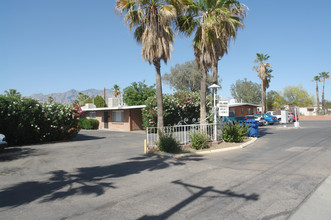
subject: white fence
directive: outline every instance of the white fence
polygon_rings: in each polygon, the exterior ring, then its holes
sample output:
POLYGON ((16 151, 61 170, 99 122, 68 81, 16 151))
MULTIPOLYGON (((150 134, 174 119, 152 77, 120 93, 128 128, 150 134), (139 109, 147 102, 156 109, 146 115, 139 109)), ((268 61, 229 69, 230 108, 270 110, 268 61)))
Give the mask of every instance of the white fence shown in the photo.
MULTIPOLYGON (((190 136, 194 133, 203 133, 207 134, 210 140, 213 140, 214 130, 214 124, 205 124, 201 125, 200 124, 196 124, 192 125, 183 125, 164 127, 160 128, 150 127, 147 128, 147 147, 156 146, 156 142, 158 141, 158 131, 160 130, 165 133, 168 134, 172 134, 172 135, 180 144, 185 145, 191 142, 190 136)), ((218 139, 222 131, 221 127, 223 126, 219 125, 221 124, 217 125, 217 135, 218 139)))

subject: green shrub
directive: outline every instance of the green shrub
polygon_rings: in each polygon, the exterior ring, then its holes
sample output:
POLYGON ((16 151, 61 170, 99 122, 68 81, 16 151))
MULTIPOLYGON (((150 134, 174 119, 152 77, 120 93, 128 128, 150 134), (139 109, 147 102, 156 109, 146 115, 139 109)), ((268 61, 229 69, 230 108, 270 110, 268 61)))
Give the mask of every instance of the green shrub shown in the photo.
POLYGON ((197 150, 205 148, 208 148, 208 141, 209 139, 207 134, 206 133, 194 132, 194 133, 190 135, 192 147, 196 149, 197 150))
POLYGON ((81 118, 79 121, 78 126, 83 129, 91 130, 94 129, 98 129, 99 125, 99 121, 95 119, 91 119, 81 118))
POLYGON ((250 129, 248 125, 240 125, 240 123, 235 121, 232 124, 231 122, 226 124, 223 129, 223 140, 227 142, 242 142, 246 137, 249 132, 250 129))
POLYGON ((81 113, 81 108, 77 105, 67 105, 56 103, 50 103, 40 104, 38 101, 31 98, 25 98, 10 96, 6 96, 0 95, 0 133, 5 134, 9 145, 22 145, 53 141, 66 140, 76 136, 79 131, 78 124, 78 119, 81 113))
POLYGON ((172 134, 166 134, 160 130, 158 130, 159 140, 156 144, 158 147, 160 151, 162 151, 170 153, 177 153, 181 150, 178 143, 175 138, 173 138, 172 134))

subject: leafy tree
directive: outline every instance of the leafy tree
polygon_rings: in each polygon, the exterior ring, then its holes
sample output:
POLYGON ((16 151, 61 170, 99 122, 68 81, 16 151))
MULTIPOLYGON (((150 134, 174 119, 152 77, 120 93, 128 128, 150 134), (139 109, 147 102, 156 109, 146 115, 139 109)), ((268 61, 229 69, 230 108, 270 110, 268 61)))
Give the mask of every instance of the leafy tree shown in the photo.
POLYGON ((298 86, 288 86, 284 88, 284 90, 283 94, 284 98, 288 104, 292 104, 293 105, 302 107, 306 107, 313 104, 313 97, 310 95, 308 93, 302 86, 301 84, 298 86))
MULTIPOLYGON (((276 109, 280 109, 280 105, 277 105, 280 100, 279 98, 280 94, 277 92, 273 90, 272 90, 267 93, 266 102, 266 106, 268 111, 271 111, 276 109)), ((283 102, 282 104, 284 104, 283 102)))
POLYGON ((260 53, 256 53, 257 57, 254 61, 256 63, 258 63, 259 64, 255 66, 254 65, 253 70, 256 70, 258 72, 258 76, 261 80, 261 92, 262 108, 262 112, 265 113, 266 111, 266 90, 269 86, 270 81, 272 76, 271 74, 272 70, 268 69, 268 67, 271 68, 271 64, 265 62, 271 57, 269 55, 260 53))
POLYGON ((103 97, 99 95, 97 95, 94 99, 94 105, 98 108, 107 107, 106 103, 103 97))
MULTIPOLYGON (((173 66, 170 70, 170 73, 166 73, 163 77, 163 81, 169 85, 170 85, 170 88, 174 88, 178 91, 188 91, 195 92, 200 91, 201 85, 201 81, 203 73, 198 67, 198 65, 196 61, 189 61, 182 64, 176 64, 174 68, 173 66)), ((207 75, 207 83, 206 87, 212 85, 213 81, 212 77, 209 75, 207 75)))
POLYGON ((125 14, 125 22, 129 25, 130 30, 134 28, 134 36, 137 41, 142 44, 142 58, 150 64, 154 65, 156 73, 157 103, 157 113, 158 117, 157 127, 163 127, 163 111, 161 73, 160 69, 161 67, 161 59, 167 64, 167 60, 171 58, 171 54, 170 53, 173 49, 172 43, 174 39, 172 29, 172 25, 176 18, 179 9, 183 0, 174 1, 154 0, 145 0, 147 1, 135 0, 128 1, 126 0, 116 0, 115 9, 119 10, 122 15, 125 14))
POLYGON ((135 82, 131 83, 131 85, 125 88, 124 87, 123 102, 130 106, 133 105, 143 105, 148 98, 155 95, 156 94, 155 85, 149 86, 145 84, 145 81, 141 82, 135 82))
POLYGON ((247 81, 246 77, 244 80, 237 80, 236 83, 231 85, 231 89, 230 87, 232 97, 239 101, 246 102, 244 103, 260 104, 261 102, 261 93, 260 86, 258 83, 254 83, 251 81, 247 81))
POLYGON ((325 112, 325 108, 324 104, 325 106, 324 102, 325 104, 324 95, 325 83, 325 79, 329 79, 330 77, 329 72, 322 72, 318 74, 321 76, 320 77, 320 81, 323 82, 322 97, 322 109, 324 114, 325 112))
POLYGON ((50 96, 48 98, 48 102, 51 103, 55 102, 54 101, 54 98, 50 96))
POLYGON ((315 75, 317 76, 314 76, 313 80, 311 80, 316 82, 316 94, 317 108, 317 110, 318 114, 320 109, 319 96, 318 83, 321 79, 321 76, 319 75, 315 75))
POLYGON ((16 89, 9 89, 9 91, 6 90, 5 93, 6 97, 10 97, 21 98, 21 95, 19 91, 18 93, 16 89))
POLYGON ((230 40, 235 38, 239 27, 243 27, 243 19, 246 14, 245 7, 237 0, 226 1, 204 0, 198 0, 196 1, 187 1, 186 11, 178 17, 177 22, 180 31, 189 36, 194 33, 193 46, 194 54, 199 68, 202 72, 201 82, 200 117, 202 123, 206 122, 206 95, 207 73, 209 69, 213 71, 213 82, 217 84, 218 78, 218 62, 227 52, 230 40))

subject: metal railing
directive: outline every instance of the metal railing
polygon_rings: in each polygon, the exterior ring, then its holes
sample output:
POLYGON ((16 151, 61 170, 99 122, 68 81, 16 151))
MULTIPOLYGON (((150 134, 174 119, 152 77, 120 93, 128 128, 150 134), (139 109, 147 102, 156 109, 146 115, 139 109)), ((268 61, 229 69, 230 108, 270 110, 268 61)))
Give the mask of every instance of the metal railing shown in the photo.
MULTIPOLYGON (((203 133, 207 134, 211 142, 213 140, 214 124, 195 124, 191 125, 181 125, 164 127, 160 128, 150 127, 146 128, 147 136, 147 147, 156 146, 156 142, 158 141, 158 134, 159 130, 166 134, 172 134, 172 138, 173 136, 179 143, 180 144, 185 145, 191 142, 191 140, 190 136, 194 133, 203 133)), ((220 125, 218 124, 217 129, 217 131, 218 137, 222 129, 220 125)))

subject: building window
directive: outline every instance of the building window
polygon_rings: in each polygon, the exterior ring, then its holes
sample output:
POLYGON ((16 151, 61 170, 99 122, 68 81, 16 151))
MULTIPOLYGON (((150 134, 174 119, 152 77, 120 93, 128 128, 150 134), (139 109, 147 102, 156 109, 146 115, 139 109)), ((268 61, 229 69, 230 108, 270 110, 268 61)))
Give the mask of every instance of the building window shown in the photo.
POLYGON ((253 114, 254 114, 258 113, 256 112, 256 108, 253 109, 253 114))
POLYGON ((112 122, 124 122, 124 111, 112 111, 112 122))
POLYGON ((96 112, 90 112, 90 119, 96 119, 96 112))
POLYGON ((244 108, 241 108, 241 113, 244 114, 244 108))
POLYGON ((236 116, 236 112, 235 108, 231 108, 229 112, 229 116, 231 117, 235 117, 236 116))
POLYGON ((247 114, 250 115, 251 113, 251 108, 248 108, 247 110, 247 114))

